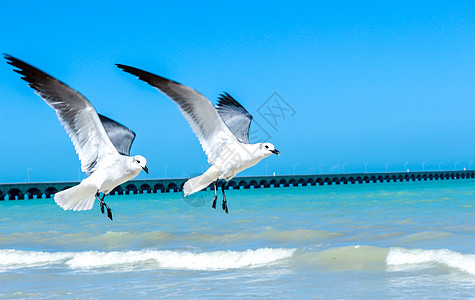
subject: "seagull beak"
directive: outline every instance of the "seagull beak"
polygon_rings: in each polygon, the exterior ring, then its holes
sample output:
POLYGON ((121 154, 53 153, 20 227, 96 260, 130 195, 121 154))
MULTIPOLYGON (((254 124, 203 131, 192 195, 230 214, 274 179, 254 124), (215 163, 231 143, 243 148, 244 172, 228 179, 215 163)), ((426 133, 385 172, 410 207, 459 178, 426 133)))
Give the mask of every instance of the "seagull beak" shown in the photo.
POLYGON ((277 155, 280 156, 280 152, 276 149, 275 149, 271 151, 272 153, 277 155))
POLYGON ((142 167, 143 171, 144 170, 147 174, 149 174, 149 170, 148 170, 147 166, 142 167))

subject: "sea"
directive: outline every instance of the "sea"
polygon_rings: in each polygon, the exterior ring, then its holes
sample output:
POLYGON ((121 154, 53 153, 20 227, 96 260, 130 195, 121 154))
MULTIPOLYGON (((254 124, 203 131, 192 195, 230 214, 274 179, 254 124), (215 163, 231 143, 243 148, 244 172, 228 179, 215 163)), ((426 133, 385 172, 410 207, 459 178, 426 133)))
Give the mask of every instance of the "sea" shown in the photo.
POLYGON ((214 191, 205 191, 184 199, 181 193, 174 193, 107 196, 106 201, 113 211, 113 222, 101 213, 97 200, 93 210, 81 212, 64 211, 50 199, 10 200, 0 201, 0 299, 149 299, 154 298, 189 299, 225 298, 230 299, 456 299, 475 298, 475 179, 438 181, 402 182, 232 190, 226 192, 230 214, 222 212, 220 190, 217 210, 210 208, 214 191))

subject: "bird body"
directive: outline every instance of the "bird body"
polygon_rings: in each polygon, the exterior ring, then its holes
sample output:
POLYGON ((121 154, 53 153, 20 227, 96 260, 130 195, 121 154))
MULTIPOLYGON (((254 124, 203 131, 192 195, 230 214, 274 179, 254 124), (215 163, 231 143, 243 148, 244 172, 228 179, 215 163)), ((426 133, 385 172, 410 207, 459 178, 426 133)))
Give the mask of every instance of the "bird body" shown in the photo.
POLYGON ((99 193, 108 194, 116 187, 132 179, 138 175, 142 169, 134 168, 134 164, 130 161, 135 158, 118 154, 115 157, 111 156, 104 160, 90 176, 82 180, 79 185, 59 192, 54 195, 55 202, 61 207, 66 210, 74 210, 76 211, 92 209, 96 195, 99 193))
POLYGON ((186 196, 199 191, 209 186, 213 181, 222 179, 228 181, 235 177, 238 173, 255 165, 265 158, 272 154, 264 153, 259 155, 258 144, 243 144, 239 142, 225 147, 218 157, 216 163, 211 166, 203 175, 192 178, 187 181, 184 186, 184 195, 186 196))

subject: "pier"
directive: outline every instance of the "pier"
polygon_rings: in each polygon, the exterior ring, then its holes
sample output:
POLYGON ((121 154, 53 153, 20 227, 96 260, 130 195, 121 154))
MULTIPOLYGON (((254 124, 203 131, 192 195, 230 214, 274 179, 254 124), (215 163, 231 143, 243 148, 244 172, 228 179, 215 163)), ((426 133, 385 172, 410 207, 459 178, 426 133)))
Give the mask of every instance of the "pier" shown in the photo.
MULTIPOLYGON (((390 182, 444 180, 467 179, 475 179, 475 170, 461 170, 459 171, 439 171, 405 172, 357 173, 294 175, 262 176, 255 176, 235 177, 227 183, 225 189, 275 188, 295 186, 337 185, 342 184, 364 184, 390 182)), ((0 184, 0 201, 5 200, 17 200, 41 198, 49 198, 57 192, 68 188, 78 184, 78 180, 69 182, 49 182, 27 183, 12 183, 0 184)), ((173 179, 155 179, 133 180, 127 182, 115 188, 109 195, 139 194, 146 193, 160 193, 181 192, 184 184, 188 178, 177 178, 173 179)), ((221 180, 218 185, 221 186, 222 182, 221 180)))

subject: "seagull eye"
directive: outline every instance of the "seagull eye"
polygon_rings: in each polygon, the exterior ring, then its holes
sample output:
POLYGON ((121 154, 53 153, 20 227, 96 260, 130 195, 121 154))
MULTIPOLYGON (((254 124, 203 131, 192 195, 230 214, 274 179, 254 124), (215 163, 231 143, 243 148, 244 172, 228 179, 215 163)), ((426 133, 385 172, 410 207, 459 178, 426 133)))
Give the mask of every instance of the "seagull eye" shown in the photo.
POLYGON ((265 148, 268 149, 269 148, 266 144, 265 148))

